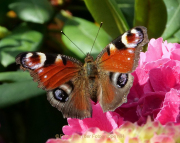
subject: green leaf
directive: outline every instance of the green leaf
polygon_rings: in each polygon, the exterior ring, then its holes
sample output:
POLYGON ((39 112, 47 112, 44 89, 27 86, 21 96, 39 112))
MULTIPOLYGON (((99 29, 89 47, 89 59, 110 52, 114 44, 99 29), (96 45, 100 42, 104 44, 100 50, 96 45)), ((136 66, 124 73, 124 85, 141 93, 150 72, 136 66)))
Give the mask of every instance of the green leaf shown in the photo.
POLYGON ((0 53, 1 63, 4 67, 6 67, 15 61, 15 58, 16 54, 14 52, 10 54, 7 50, 7 52, 4 52, 3 49, 0 53), (13 53, 14 53, 14 54, 13 55, 13 53))
POLYGON ((27 51, 34 51, 38 49, 42 43, 43 39, 43 34, 37 31, 31 29, 25 24, 23 24, 16 29, 9 35, 4 38, 0 41, 0 63, 5 67, 6 67, 10 64, 14 62, 15 62, 15 58, 20 52, 27 51))
POLYGON ((163 1, 164 0, 136 0, 135 3, 135 14, 134 25, 137 26, 143 26, 147 27, 148 31, 149 40, 151 38, 158 38, 163 32, 165 28, 167 19, 167 14, 165 5, 163 1))
POLYGON ((0 73, 0 82, 2 83, 0 86, 0 107, 4 107, 7 106, 20 102, 29 98, 37 96, 45 93, 43 90, 38 88, 36 83, 32 80, 32 78, 28 72, 16 71, 18 72, 4 72, 0 73))
POLYGON ((166 28, 162 36, 164 39, 168 39, 169 38, 180 29, 180 14, 179 16, 180 12, 180 1, 178 0, 164 0, 165 4, 167 8, 168 16, 166 28))
POLYGON ((167 41, 169 43, 176 43, 180 40, 178 38, 174 37, 172 38, 168 38, 167 41))
POLYGON ((174 34, 174 38, 175 37, 179 40, 176 42, 180 42, 180 29, 174 34))
POLYGON ((5 27, 0 26, 0 39, 5 37, 10 34, 10 31, 5 27))
POLYGON ((18 71, 16 72, 1 72, 0 75, 0 82, 18 82, 23 81, 32 80, 32 78, 29 73, 29 72, 18 71))
MULTIPOLYGON (((84 53, 86 53, 90 52, 92 46, 98 31, 98 27, 94 24, 86 20, 80 18, 74 17, 73 18, 66 21, 63 29, 64 33, 81 49, 84 53)), ((112 40, 108 34, 102 29, 101 28, 92 51, 92 55, 94 55, 94 57, 112 40)), ((73 43, 69 41, 66 37, 62 35, 62 39, 67 48, 78 56, 78 57, 83 58, 85 55, 77 49, 73 43)))
POLYGON ((129 26, 129 27, 133 27, 134 12, 134 5, 135 1, 133 0, 116 0, 117 5, 120 10, 121 8, 121 10, 123 14, 126 19, 129 26))
POLYGON ((91 13, 93 17, 98 23, 103 22, 103 28, 113 39, 117 37, 121 34, 128 30, 129 28, 129 27, 120 9, 119 9, 115 0, 85 0, 85 3, 88 9, 91 13))
POLYGON ((34 97, 46 93, 41 89, 37 88, 37 83, 31 80, 27 80, 27 81, 18 82, 5 84, 0 85, 0 108, 8 106, 22 101, 26 99, 34 97))
POLYGON ((16 2, 12 3, 9 5, 10 9, 14 10, 17 14, 20 19, 24 21, 38 23, 42 24, 48 21, 52 18, 54 12, 52 7, 48 0, 19 0, 16 2))

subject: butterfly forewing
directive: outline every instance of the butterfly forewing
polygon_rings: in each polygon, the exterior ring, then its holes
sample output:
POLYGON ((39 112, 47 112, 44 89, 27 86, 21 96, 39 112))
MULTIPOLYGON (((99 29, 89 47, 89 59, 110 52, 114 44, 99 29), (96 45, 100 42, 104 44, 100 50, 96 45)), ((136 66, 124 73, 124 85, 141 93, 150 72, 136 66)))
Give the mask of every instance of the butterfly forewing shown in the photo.
POLYGON ((78 61, 74 59, 63 55, 57 54, 46 54, 38 52, 34 52, 30 53, 23 53, 19 54, 16 58, 16 63, 21 65, 20 67, 24 70, 29 70, 31 74, 31 75, 35 81, 38 81, 40 87, 44 89, 49 90, 53 89, 62 84, 70 80, 72 77, 77 76, 78 76, 78 72, 80 71, 82 66, 81 62, 78 61))
POLYGON ((81 62, 73 58, 66 56, 58 54, 46 54, 38 52, 30 52, 28 53, 23 53, 19 54, 16 58, 16 63, 20 65, 21 69, 30 71, 30 73, 34 80, 38 82, 38 87, 39 87, 47 91, 47 97, 51 104, 57 108, 63 113, 64 117, 69 117, 80 118, 91 117, 91 112, 90 98, 88 94, 88 92, 86 88, 87 87, 87 83, 83 76, 84 75, 81 62))
POLYGON ((126 102, 127 96, 131 87, 133 82, 133 78, 131 74, 130 73, 134 71, 138 64, 139 57, 140 55, 140 51, 142 50, 142 46, 144 46, 148 41, 147 31, 145 27, 140 26, 132 29, 126 32, 106 46, 104 50, 99 54, 95 62, 96 62, 99 73, 99 83, 101 86, 102 91, 98 98, 102 108, 104 112, 111 110, 112 111, 114 110, 121 105, 121 104, 126 102))
POLYGON ((113 72, 129 73, 133 71, 137 67, 139 58, 140 51, 142 50, 142 46, 146 44, 148 41, 147 35, 147 31, 145 27, 139 26, 140 27, 136 27, 126 32, 121 36, 120 36, 105 47, 103 51, 99 54, 96 60, 97 65, 100 69, 113 72))

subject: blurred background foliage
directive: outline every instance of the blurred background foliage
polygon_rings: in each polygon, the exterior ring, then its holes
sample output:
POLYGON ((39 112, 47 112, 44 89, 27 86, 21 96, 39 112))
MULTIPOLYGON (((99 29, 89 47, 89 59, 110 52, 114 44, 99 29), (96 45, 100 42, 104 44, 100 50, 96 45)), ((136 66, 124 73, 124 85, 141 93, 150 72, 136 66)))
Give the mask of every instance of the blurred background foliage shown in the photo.
POLYGON ((83 0, 10 0, 1 0, 0 3, 0 125, 0 142, 5 143, 19 143, 44 142, 50 138, 55 138, 55 134, 62 134, 62 126, 67 124, 66 119, 63 119, 61 112, 51 106, 47 100, 45 91, 37 88, 37 83, 33 82, 29 74, 30 73, 20 71, 18 66, 15 63, 15 58, 18 53, 25 51, 36 51, 65 54, 74 57, 83 61, 84 56, 66 37, 61 35, 60 31, 63 30, 66 35, 80 48, 86 53, 90 51, 98 29, 99 23, 103 21, 103 25, 93 49, 92 55, 96 57, 99 52, 112 40, 117 37, 130 28, 140 25, 147 26, 149 38, 155 38, 162 37, 169 42, 180 42, 180 0, 83 0))

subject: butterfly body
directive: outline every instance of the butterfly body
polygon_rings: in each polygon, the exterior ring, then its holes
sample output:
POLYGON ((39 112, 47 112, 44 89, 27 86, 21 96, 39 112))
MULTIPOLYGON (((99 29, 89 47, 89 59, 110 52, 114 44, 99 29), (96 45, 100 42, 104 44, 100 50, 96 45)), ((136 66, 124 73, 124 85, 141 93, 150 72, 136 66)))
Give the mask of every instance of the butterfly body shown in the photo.
POLYGON ((87 55, 85 59, 84 70, 86 74, 87 77, 90 78, 96 78, 97 76, 97 72, 98 74, 97 68, 94 61, 92 56, 88 54, 87 55))
POLYGON ((21 69, 29 71, 34 80, 38 82, 38 87, 39 87, 47 91, 47 98, 51 105, 55 107, 63 113, 64 117, 79 118, 81 119, 93 116, 92 115, 91 100, 95 102, 99 101, 100 104, 104 112, 110 111, 114 111, 118 107, 127 101, 127 96, 131 87, 133 83, 133 77, 130 73, 134 71, 138 64, 139 56, 142 46, 148 42, 148 40, 146 28, 139 26, 141 27, 136 27, 124 33, 124 34, 113 41, 105 47, 95 60, 93 58, 90 54, 87 54, 84 64, 78 60, 74 58, 63 55, 57 54, 46 54, 38 52, 28 52, 19 54, 16 58, 16 63, 21 65, 21 69))

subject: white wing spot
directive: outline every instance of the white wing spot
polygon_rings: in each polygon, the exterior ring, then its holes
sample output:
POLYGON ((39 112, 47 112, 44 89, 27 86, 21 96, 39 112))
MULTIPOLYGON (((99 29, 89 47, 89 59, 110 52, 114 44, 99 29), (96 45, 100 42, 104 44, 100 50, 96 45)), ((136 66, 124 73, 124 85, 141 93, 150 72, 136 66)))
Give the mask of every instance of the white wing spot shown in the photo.
POLYGON ((37 72, 40 73, 44 70, 41 69, 37 72))
POLYGON ((131 32, 131 33, 138 34, 139 33, 136 29, 132 29, 131 32))
POLYGON ((56 58, 55 62, 63 61, 62 60, 62 59, 60 55, 59 54, 56 58))
POLYGON ((127 32, 125 32, 122 36, 122 38, 121 39, 123 44, 127 47, 128 47, 127 34, 127 32))
POLYGON ((46 58, 45 54, 41 53, 37 53, 40 57, 40 63, 44 65, 45 60, 46 62, 46 58))
POLYGON ((26 56, 26 58, 28 58, 34 55, 32 53, 28 53, 26 56))
POLYGON ((47 78, 47 75, 45 75, 44 78, 47 78))
POLYGON ((115 50, 117 48, 113 45, 115 44, 110 43, 109 46, 111 50, 115 50))
POLYGON ((134 53, 134 51, 130 49, 127 51, 130 53, 134 53))

